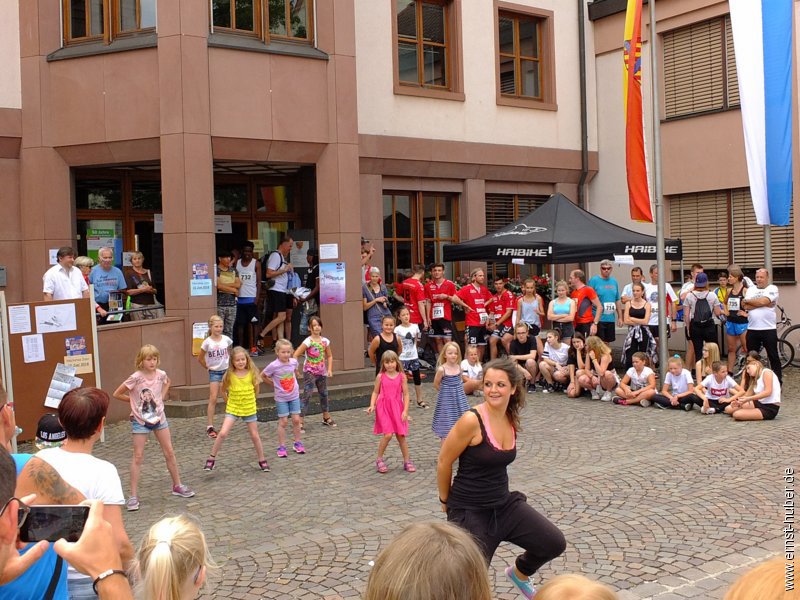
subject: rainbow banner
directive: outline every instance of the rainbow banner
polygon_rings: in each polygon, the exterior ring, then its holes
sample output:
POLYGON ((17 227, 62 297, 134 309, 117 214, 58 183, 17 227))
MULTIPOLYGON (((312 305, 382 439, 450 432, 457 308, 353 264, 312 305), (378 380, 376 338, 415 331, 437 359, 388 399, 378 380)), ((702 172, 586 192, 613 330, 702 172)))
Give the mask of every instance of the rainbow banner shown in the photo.
POLYGON ((792 197, 792 38, 793 0, 730 0, 729 4, 736 61, 751 196, 758 225, 789 225, 792 197))
POLYGON ((644 142, 641 79, 642 50, 641 31, 642 0, 628 0, 623 47, 624 70, 623 77, 623 94, 626 124, 626 171, 629 196, 629 204, 631 220, 643 222, 653 222, 648 184, 644 142))

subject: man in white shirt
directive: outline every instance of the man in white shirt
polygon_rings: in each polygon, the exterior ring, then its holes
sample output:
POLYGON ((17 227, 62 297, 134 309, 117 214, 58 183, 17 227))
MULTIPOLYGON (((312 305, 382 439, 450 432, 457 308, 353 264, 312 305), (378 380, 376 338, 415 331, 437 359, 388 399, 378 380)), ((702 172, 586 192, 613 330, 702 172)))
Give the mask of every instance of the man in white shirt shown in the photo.
POLYGON ((676 319, 676 310, 677 297, 671 285, 666 281, 662 284, 659 283, 659 273, 657 264, 652 264, 649 269, 651 282, 645 284, 645 296, 651 305, 650 319, 648 324, 651 334, 654 338, 658 348, 659 338, 659 323, 658 300, 659 288, 666 293, 665 307, 667 312, 668 325, 667 330, 667 335, 669 338, 671 332, 675 332, 677 328, 676 319))
POLYGON ((769 272, 763 268, 757 270, 755 276, 755 286, 748 287, 742 304, 743 309, 747 311, 748 325, 746 341, 748 350, 759 352, 763 345, 766 349, 771 369, 775 374, 782 384, 782 371, 780 359, 778 352, 778 341, 775 308, 777 304, 779 293, 777 286, 769 283, 769 272))
POLYGON ((76 254, 73 248, 65 246, 60 248, 57 253, 57 259, 58 263, 46 271, 43 277, 43 297, 44 301, 85 298, 89 298, 89 288, 79 268, 73 266, 76 254))
POLYGON ((647 284, 643 282, 643 272, 641 268, 636 266, 631 269, 631 282, 625 285, 621 294, 621 302, 624 304, 629 303, 633 296, 632 291, 632 285, 642 282, 646 289, 647 284))
MULTIPOLYGON (((704 272, 704 268, 700 263, 691 264, 691 279, 683 284, 679 292, 679 299, 682 304, 688 295, 694 290, 694 283, 698 273, 704 272)), ((689 365, 693 365, 696 359, 693 344, 687 343, 687 348, 686 353, 685 364, 689 365)), ((689 319, 688 310, 684 309, 683 314, 683 320, 686 325, 689 319)), ((684 326, 684 331, 687 342, 689 341, 689 328, 684 326)))

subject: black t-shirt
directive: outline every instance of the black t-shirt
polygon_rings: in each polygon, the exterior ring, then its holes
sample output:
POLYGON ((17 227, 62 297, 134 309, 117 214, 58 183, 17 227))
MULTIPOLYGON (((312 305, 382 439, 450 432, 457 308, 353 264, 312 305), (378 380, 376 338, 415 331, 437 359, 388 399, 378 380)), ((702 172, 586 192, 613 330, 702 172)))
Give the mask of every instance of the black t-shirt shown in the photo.
MULTIPOLYGON (((317 284, 317 280, 319 276, 319 264, 318 264, 308 269, 305 278, 304 287, 308 288, 309 290, 313 290, 317 284)), ((309 296, 310 299, 313 296, 309 296)))
MULTIPOLYGON (((515 337, 510 344, 510 355, 527 355, 536 349, 535 337, 529 335, 525 343, 521 343, 515 337)), ((524 366, 525 360, 517 360, 518 363, 524 366)))

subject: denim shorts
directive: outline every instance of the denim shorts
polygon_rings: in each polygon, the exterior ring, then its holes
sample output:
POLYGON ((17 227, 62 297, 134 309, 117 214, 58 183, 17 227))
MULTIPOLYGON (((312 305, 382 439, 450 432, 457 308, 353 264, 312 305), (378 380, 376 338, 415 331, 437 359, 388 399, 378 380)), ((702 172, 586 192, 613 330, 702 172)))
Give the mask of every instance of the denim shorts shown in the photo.
POLYGON ((248 415, 244 416, 239 416, 228 413, 226 413, 225 418, 235 419, 233 420, 241 419, 244 423, 257 422, 257 414, 248 415))
POLYGON ((209 382, 222 382, 223 379, 226 372, 226 370, 209 370, 209 382))
POLYGON ((725 326, 726 332, 728 335, 737 336, 747 331, 748 327, 748 323, 733 323, 729 321, 726 321, 725 326))
POLYGON ((158 431, 169 427, 168 421, 165 417, 164 420, 154 427, 153 428, 149 428, 134 419, 131 422, 132 434, 148 434, 154 431, 158 431))
POLYGON ((290 401, 276 401, 276 405, 277 413, 278 417, 286 417, 290 415, 301 414, 300 399, 298 398, 290 401))

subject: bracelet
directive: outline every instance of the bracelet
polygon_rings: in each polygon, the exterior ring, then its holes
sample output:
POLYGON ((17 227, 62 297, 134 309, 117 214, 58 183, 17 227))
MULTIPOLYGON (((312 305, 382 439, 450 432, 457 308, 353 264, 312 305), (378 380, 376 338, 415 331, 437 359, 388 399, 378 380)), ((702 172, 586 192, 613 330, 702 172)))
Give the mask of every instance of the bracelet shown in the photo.
POLYGON ((439 495, 438 499, 441 504, 445 504, 447 503, 445 499, 444 501, 439 495))
POLYGON ((114 569, 109 569, 101 573, 100 573, 93 583, 93 590, 95 594, 99 594, 96 588, 97 584, 102 581, 106 578, 112 575, 116 574, 121 575, 127 578, 127 574, 124 570, 114 569))

